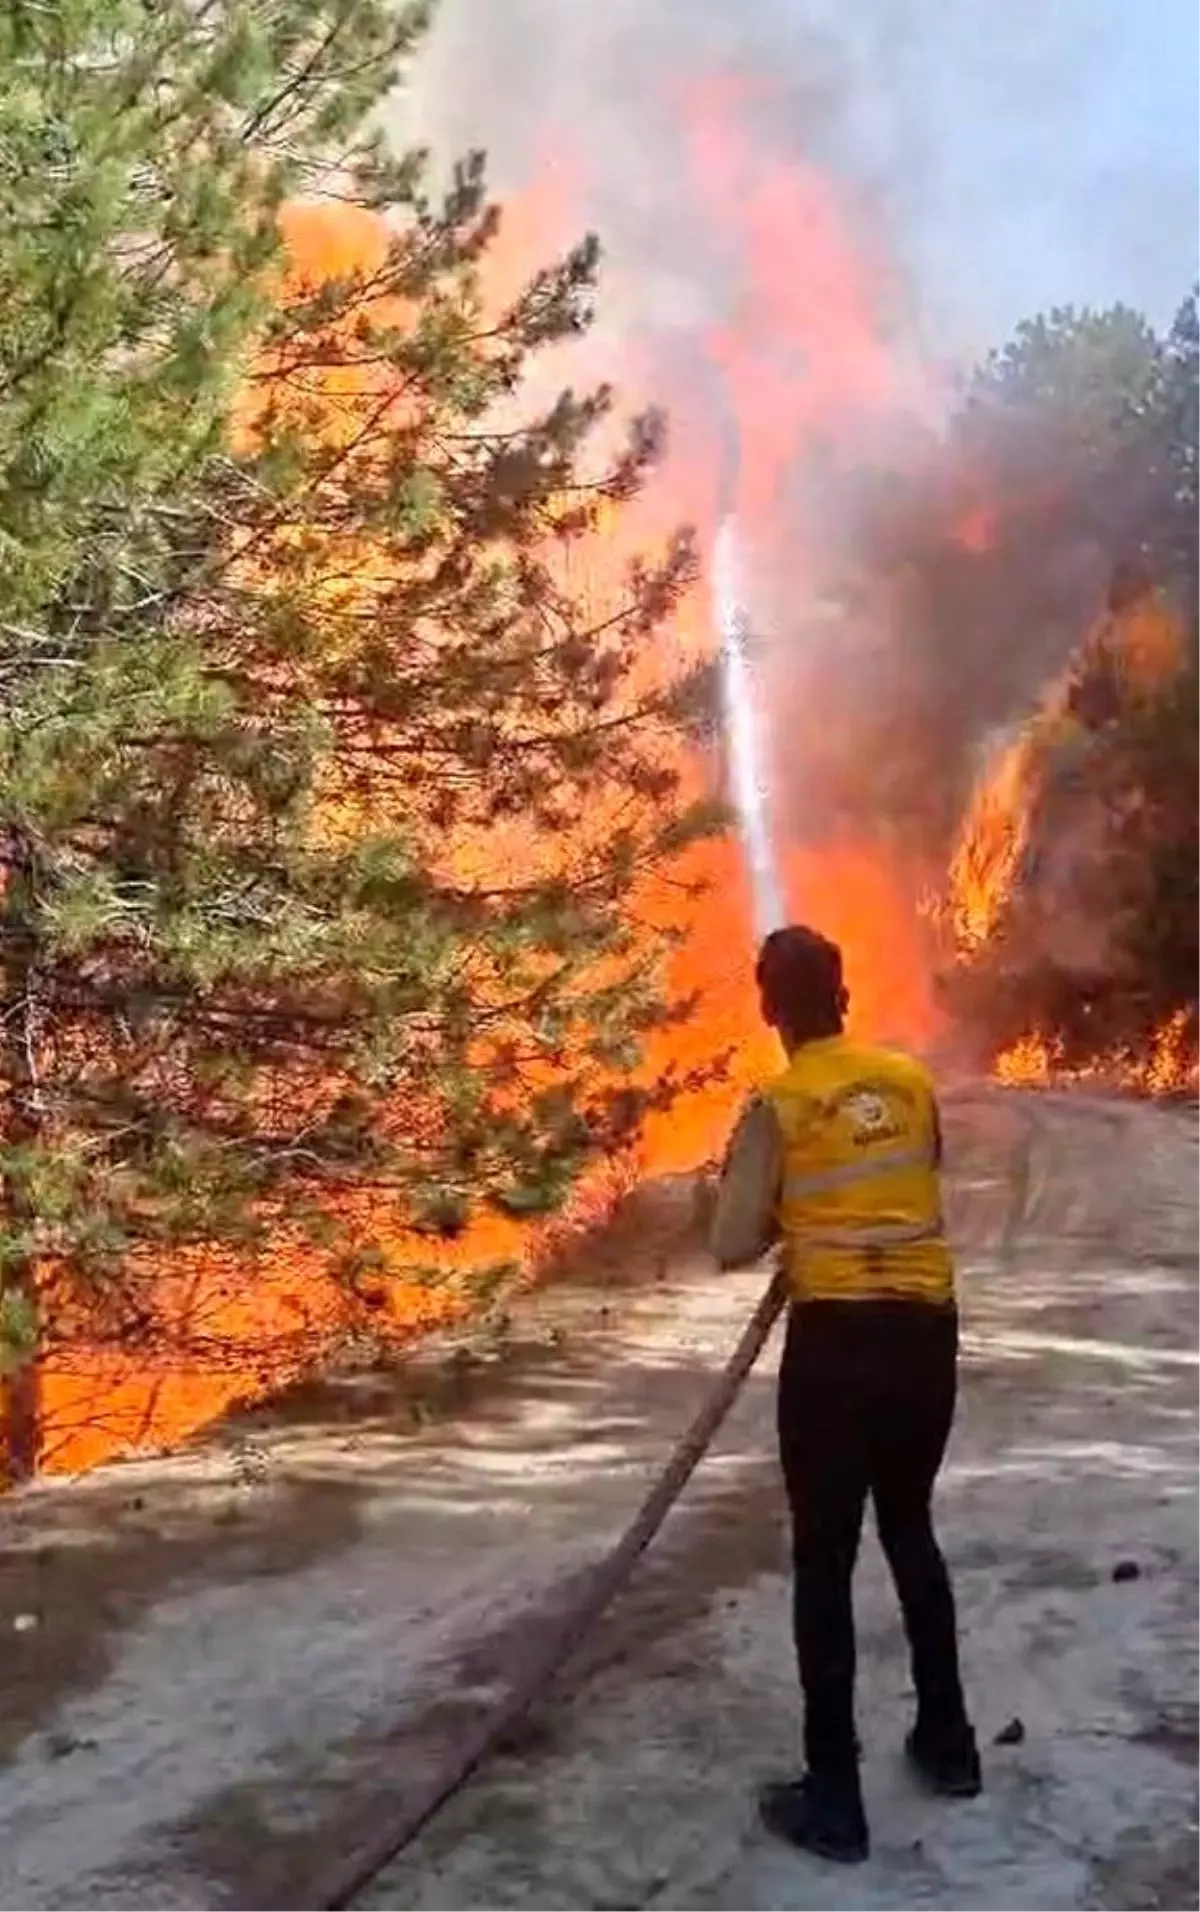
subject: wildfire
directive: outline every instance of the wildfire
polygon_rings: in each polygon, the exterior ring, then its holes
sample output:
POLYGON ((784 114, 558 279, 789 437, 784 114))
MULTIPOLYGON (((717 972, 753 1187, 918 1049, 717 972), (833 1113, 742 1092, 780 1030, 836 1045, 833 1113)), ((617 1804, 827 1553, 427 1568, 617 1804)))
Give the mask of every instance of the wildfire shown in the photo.
MULTIPOLYGON (((1165 1019, 1142 1048, 1102 1042, 1086 1060, 1079 1059, 1086 1048, 1094 998, 1125 973, 1120 945, 1113 933, 1123 894, 1113 875, 1122 856, 1127 877, 1129 856, 1113 833, 1114 821, 1134 812, 1140 800, 1113 742, 1113 720, 1165 685, 1186 654, 1181 625, 1150 580, 1137 567, 1119 566, 1110 585, 1109 602, 1022 728, 994 752, 967 804, 951 863, 944 910, 959 986, 983 997, 1021 985, 1021 979, 1074 995, 1080 1013, 1072 1043, 1035 1025, 1007 1044, 992 1064, 996 1079, 1011 1086, 1085 1082, 1151 1095, 1177 1094, 1197 1087, 1195 1012, 1182 1009, 1165 1019)), ((1060 1003, 1060 1028, 1072 1011, 1060 1003)))
MULTIPOLYGON (((951 861, 948 889, 951 924, 957 950, 970 955, 996 940, 1015 901, 1033 850, 1038 805, 1050 795, 1054 782, 1095 757, 1097 732, 1086 713, 1096 683, 1122 687, 1124 694, 1141 694, 1158 686, 1180 663, 1184 648, 1179 623, 1149 589, 1142 597, 1102 616, 1090 629, 1067 668, 1049 683, 1038 706, 1018 731, 995 748, 968 801, 951 861)), ((1059 832, 1064 848, 1082 849, 1083 806, 1075 805, 1074 828, 1059 832)), ((1092 823, 1102 824, 1099 806, 1093 805, 1092 823)))
POLYGON ((1121 1046, 1082 1065, 1069 1066, 1065 1061, 1062 1042, 1035 1031, 1021 1038, 998 1057, 994 1065, 995 1079, 1009 1086, 1046 1086, 1087 1083, 1144 1095, 1161 1097, 1195 1092, 1200 1085, 1194 1017, 1185 1009, 1171 1015, 1152 1035, 1144 1053, 1121 1046))
MULTIPOLYGON (((706 342, 741 440, 738 507, 759 546, 775 545, 778 565, 802 592, 811 566, 778 502, 796 452, 904 400, 907 374, 896 366, 878 318, 881 278, 851 239, 836 193, 817 172, 762 162, 745 130, 747 102, 726 84, 691 89, 680 107, 696 183, 729 259, 730 305, 706 342)), ((256 1278, 249 1308, 222 1256, 197 1254, 159 1278, 201 1359, 156 1365, 104 1354, 46 1370, 42 1378, 48 1466, 66 1469, 90 1466, 129 1443, 171 1444, 242 1396, 285 1381, 317 1339, 335 1336, 342 1316, 315 1250, 287 1239, 277 1241, 256 1278)), ((686 1096, 647 1124, 635 1169, 644 1176, 681 1170, 711 1158, 722 1143, 736 1101, 779 1062, 773 1039, 761 1026, 753 981, 751 911, 737 845, 723 841, 695 847, 669 875, 648 878, 634 915, 683 932, 667 969, 673 1000, 697 1002, 696 1014, 650 1042, 646 1072, 686 1074, 728 1053, 728 1070, 719 1088, 686 1096)), ((824 849, 784 850, 787 897, 796 914, 818 922, 844 944, 855 1028, 923 1045, 936 1030, 917 915, 880 852, 866 844, 839 842, 824 849)), ((663 397, 682 422, 673 454, 638 504, 590 544, 587 576, 570 578, 572 588, 604 597, 634 549, 656 544, 683 520, 710 538, 718 506, 721 428, 709 409, 697 409, 669 347, 652 337, 624 343, 617 377, 623 398, 663 397)), ((439 1261, 450 1279, 441 1287, 388 1282, 380 1298, 380 1323, 391 1334, 418 1330, 463 1305, 468 1286, 453 1279, 479 1260, 513 1256, 535 1261, 559 1230, 531 1230, 495 1217, 421 1259, 439 1261)), ((505 215, 486 292, 499 307, 572 236, 570 172, 559 165, 505 215)), ((286 229, 295 272, 316 279, 380 261, 386 242, 380 221, 336 205, 290 209, 286 229)), ((708 651, 713 639, 700 595, 683 605, 667 640, 672 662, 708 651)), ((514 823, 485 847, 517 868, 536 851, 514 823)), ((361 373, 332 370, 322 395, 333 410, 361 396, 361 373)), ((567 1219, 590 1217, 611 1192, 611 1170, 581 1189, 567 1219)), ((480 866, 481 848, 464 833, 445 852, 460 875, 480 866)), ((692 783, 712 782, 713 765, 686 765, 692 783)), ((663 655, 648 652, 643 669, 650 682, 663 667, 663 655)), ((369 1237, 388 1225, 364 1209, 362 1227, 369 1237)), ((255 399, 248 394, 241 423, 253 430, 255 399)), ((784 775, 791 752, 785 737, 775 739, 784 775)))
POLYGON ((972 792, 948 873, 953 936, 958 949, 968 952, 979 949, 997 934, 1028 842, 1031 796, 1036 767, 1035 745, 1026 734, 1005 744, 972 792))

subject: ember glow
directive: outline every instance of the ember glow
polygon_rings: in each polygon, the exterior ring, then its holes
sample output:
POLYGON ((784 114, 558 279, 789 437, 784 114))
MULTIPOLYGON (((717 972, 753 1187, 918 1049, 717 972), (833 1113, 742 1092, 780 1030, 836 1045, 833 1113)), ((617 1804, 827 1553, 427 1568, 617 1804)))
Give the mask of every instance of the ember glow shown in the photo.
POLYGON ((1168 1018, 1153 1034, 1144 1052, 1120 1047, 1081 1066, 1067 1065, 1060 1044, 1036 1031, 1022 1038, 999 1056, 993 1069, 997 1080, 1009 1086, 1044 1086, 1082 1084, 1153 1096, 1194 1093, 1200 1086, 1200 1076, 1195 1047, 1195 1033, 1188 1012, 1181 1011, 1168 1018))
POLYGON ((981 950, 998 932, 1026 846, 1034 769, 1032 740, 1023 734, 1003 744, 972 792, 953 854, 949 875, 949 893, 953 936, 958 950, 967 953, 981 950))
MULTIPOLYGON (((1162 689, 1182 666, 1186 651, 1182 627, 1166 601, 1151 588, 1096 620, 1061 673, 1051 680, 1024 724, 995 750, 965 808, 948 874, 945 917, 957 962, 977 974, 984 989, 1025 974, 1071 978, 1091 1014, 1088 987, 1121 976, 1123 957, 1114 930, 1122 909, 1113 874, 1123 854, 1113 821, 1137 812, 1143 794, 1123 779, 1121 759, 1104 724, 1084 720, 1090 672, 1134 700, 1162 689)), ((1012 1086, 1083 1082, 1152 1096, 1187 1092, 1197 1087, 1196 1018, 1186 1010, 1171 1014, 1139 1048, 1095 1042, 1096 1052, 1080 1062, 1081 1041, 1070 1050, 1064 1040, 1034 1025, 1008 1044, 992 1063, 996 1079, 1012 1086)))
MULTIPOLYGON (((717 361, 741 449, 735 497, 722 496, 721 448, 727 425, 690 385, 663 339, 599 329, 578 374, 542 367, 537 399, 552 385, 610 375, 628 404, 664 399, 676 426, 674 450, 642 498, 572 559, 571 589, 601 599, 615 588, 629 555, 691 521, 711 558, 710 591, 697 591, 645 658, 652 678, 662 657, 723 656, 730 770, 743 837, 695 846, 666 880, 648 878, 636 915, 684 932, 666 967, 669 994, 698 1004, 693 1017, 647 1042, 646 1072, 687 1072, 728 1051, 727 1073, 717 1088, 689 1094, 647 1123, 634 1171, 648 1176, 692 1168, 720 1151, 737 1101, 779 1063, 775 1039, 761 1024, 753 981, 755 939, 790 912, 820 925, 844 946, 854 1029, 923 1046, 937 1031, 919 915, 880 846, 813 834, 801 845, 771 830, 771 797, 803 790, 803 725, 791 732, 792 669, 783 651, 762 667, 747 654, 745 592, 737 573, 749 547, 763 555, 776 595, 806 606, 817 570, 782 501, 798 464, 846 431, 860 444, 872 420, 911 397, 909 372, 894 362, 879 315, 880 275, 854 243, 834 186, 809 167, 762 160, 745 124, 753 105, 721 81, 688 90, 677 106, 699 193, 711 207, 713 233, 727 256, 729 301, 698 342, 705 358, 717 361)), ((159 1277, 183 1325, 179 1352, 149 1368, 143 1359, 77 1351, 68 1368, 48 1362, 43 1374, 46 1464, 55 1470, 87 1467, 130 1445, 171 1445, 242 1398, 283 1384, 340 1332, 343 1311, 316 1251, 299 1240, 277 1240, 256 1276, 250 1309, 224 1256, 199 1253, 159 1277)), ((375 1324, 384 1335, 417 1331, 465 1306, 471 1265, 521 1255, 532 1266, 561 1233, 487 1218, 452 1245, 422 1244, 421 1259, 445 1266, 444 1287, 383 1283, 375 1324)), ((587 223, 571 217, 570 170, 560 165, 506 215, 487 292, 501 304, 587 223)), ((385 234, 371 216, 325 205, 291 209, 286 231, 297 270, 315 278, 379 259, 385 234)), ((446 847, 457 879, 538 856, 517 822, 483 846, 464 838, 446 847)), ((592 1219, 613 1193, 611 1169, 580 1189, 564 1224, 592 1219)), ((402 1260, 405 1243, 364 1203, 360 1228, 402 1260)), ((690 789, 711 788, 719 766, 701 758, 684 766, 690 789)), ((355 391, 331 390, 352 409, 355 391)), ((605 288, 620 310, 620 283, 605 288)))
POLYGON ((947 891, 950 925, 957 951, 970 957, 1011 932, 1013 912, 1029 879, 1036 876, 1037 910, 1024 912, 1028 932, 1036 936, 1040 955, 1055 955, 1071 968, 1069 944, 1080 948, 1080 970, 1096 955, 1106 916, 1102 886, 1094 878, 1112 852, 1105 830, 1114 804, 1124 799, 1107 769, 1103 729, 1085 721, 1075 707, 1075 689, 1099 660, 1126 696, 1145 696, 1162 687, 1182 665, 1186 649, 1181 624, 1157 593, 1151 592, 1119 612, 1102 615, 1084 636, 1066 667, 1052 679, 1023 723, 992 750, 965 808, 950 863, 947 891), (1039 813, 1058 786, 1070 801, 1058 803, 1048 843, 1038 832, 1039 813))

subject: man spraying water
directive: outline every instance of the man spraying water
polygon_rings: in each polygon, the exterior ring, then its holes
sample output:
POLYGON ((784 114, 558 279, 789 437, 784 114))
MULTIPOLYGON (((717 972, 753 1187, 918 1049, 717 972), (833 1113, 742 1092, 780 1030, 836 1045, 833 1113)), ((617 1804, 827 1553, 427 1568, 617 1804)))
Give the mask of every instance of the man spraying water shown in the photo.
POLYGON ((780 1455, 793 1526, 795 1640, 804 1699, 806 1775, 764 1789, 761 1816, 776 1835, 828 1858, 852 1863, 868 1856, 868 1832, 860 1788, 853 1701, 855 1652, 851 1583, 867 1495, 902 1607, 916 1694, 916 1720, 906 1748, 915 1771, 934 1792, 972 1798, 981 1788, 980 1765, 960 1682, 953 1596, 931 1521, 931 1496, 950 1432, 955 1403, 958 1329, 953 1268, 943 1229, 939 1182, 941 1135, 933 1086, 922 1064, 896 1052, 850 1040, 842 1026, 847 1000, 839 950, 813 930, 793 925, 766 936, 756 970, 764 1019, 778 1032, 789 1059, 786 1068, 745 1111, 732 1140, 721 1177, 711 1235, 711 1249, 721 1267, 747 1266, 780 1242, 792 1296, 777 1396, 780 1455))
POLYGON ((868 1495, 902 1608, 916 1693, 916 1720, 907 1742, 909 1761, 928 1788, 951 1797, 973 1797, 981 1788, 980 1762, 961 1687, 953 1595, 931 1520, 932 1491, 946 1448, 955 1406, 958 1330, 953 1266, 943 1231, 940 1194, 941 1134, 933 1083, 922 1064, 902 1054, 847 1038, 841 952, 811 928, 785 926, 760 781, 741 615, 733 569, 735 527, 726 518, 718 537, 714 573, 733 782, 762 941, 756 971, 763 1016, 784 1044, 788 1065, 742 1113, 722 1168, 711 1234, 711 1250, 721 1267, 747 1266, 779 1243, 792 1295, 777 1395, 779 1448, 793 1528, 795 1641, 804 1700, 805 1775, 765 1787, 759 1801, 762 1820, 775 1835, 831 1860, 865 1860, 869 1848, 854 1717, 855 1644, 851 1584, 868 1495))

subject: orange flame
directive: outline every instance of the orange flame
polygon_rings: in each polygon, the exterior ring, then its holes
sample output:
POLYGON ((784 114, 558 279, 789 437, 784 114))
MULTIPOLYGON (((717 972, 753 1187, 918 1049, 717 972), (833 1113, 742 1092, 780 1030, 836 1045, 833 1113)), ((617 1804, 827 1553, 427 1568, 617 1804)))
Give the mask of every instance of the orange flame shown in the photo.
POLYGON ((982 556, 993 548, 997 530, 995 508, 986 501, 976 501, 966 505, 961 511, 952 528, 951 538, 961 549, 977 556, 982 556))
POLYGON ((1108 679, 1123 698, 1153 692, 1181 666, 1185 648, 1180 622, 1156 594, 1149 592, 1120 611, 1106 613, 1093 624, 1065 669, 1047 685, 1035 710, 1016 736, 1003 743, 986 766, 968 800, 951 861, 948 890, 951 925, 959 952, 968 956, 995 939, 1012 900, 1030 838, 1034 809, 1055 756, 1065 747, 1086 742, 1089 727, 1074 709, 1075 691, 1093 673, 1108 679))
POLYGON ((1036 1031, 1020 1038, 997 1058, 993 1069, 997 1080, 1009 1086, 1048 1086, 1067 1083, 1085 1083, 1151 1096, 1165 1096, 1195 1092, 1200 1086, 1200 1073, 1195 1044, 1194 1018, 1188 1010, 1178 1010, 1154 1031, 1144 1053, 1118 1046, 1083 1065, 1066 1066, 1061 1043, 1036 1031))
POLYGON ((1027 844, 1037 760, 1036 739, 1024 733, 1002 746, 971 793, 951 861, 949 877, 951 924, 957 949, 964 954, 976 951, 992 940, 999 932, 1027 844))
MULTIPOLYGON (((945 914, 957 960, 967 968, 995 951, 1013 974, 1042 960, 1070 971, 1091 967, 1102 974, 1117 958, 1108 940, 1111 905, 1094 877, 1111 860, 1106 821, 1128 794, 1106 781, 1120 764, 1107 747, 1105 726, 1118 710, 1161 687, 1183 662, 1184 646, 1179 620, 1148 586, 1142 595, 1098 619, 1017 735, 998 748, 969 797, 949 869, 945 914), (1053 791, 1061 806, 1035 846, 1039 808, 1053 791)), ((1030 1029, 1005 1048, 992 1065, 996 1079, 1008 1084, 1095 1083, 1152 1095, 1178 1093, 1197 1086, 1195 1013, 1184 1009, 1168 1017, 1140 1051, 1123 1045, 1105 1049, 1085 1063, 1069 1062, 1063 1041, 1039 1028, 1030 1029)))
MULTIPOLYGON (((781 547, 799 593, 811 583, 807 554, 793 547, 777 498, 798 449, 836 435, 911 397, 911 374, 895 362, 881 316, 884 275, 855 242, 831 184, 811 169, 763 161, 746 129, 747 100, 733 85, 716 81, 691 91, 683 103, 683 127, 696 179, 730 259, 731 304, 709 341, 737 419, 742 446, 739 508, 756 538, 781 547)), ((346 1325, 315 1250, 280 1240, 266 1259, 247 1306, 222 1256, 196 1254, 170 1272, 169 1287, 197 1335, 223 1350, 222 1365, 147 1365, 112 1354, 48 1365, 43 1377, 47 1464, 57 1468, 89 1467, 127 1444, 176 1442, 238 1397, 278 1384, 346 1325)), ((646 1174, 685 1169, 711 1157, 723 1140, 735 1101, 778 1062, 774 1041, 760 1023, 752 975, 751 911, 737 846, 726 840, 696 847, 669 876, 648 880, 634 907, 650 925, 674 924, 685 932, 667 973, 673 999, 699 998, 697 1016, 651 1040, 646 1071, 690 1071, 729 1049, 730 1071, 722 1089, 688 1096, 646 1125, 638 1166, 646 1174)), ((797 915, 818 922, 844 944, 854 1025, 864 1032, 922 1044, 936 1032, 918 913, 879 849, 841 841, 824 849, 784 849, 787 894, 797 915)), ((710 419, 692 417, 679 449, 641 500, 593 543, 574 587, 603 594, 637 545, 653 544, 684 518, 712 534, 720 465, 710 419)), ((570 235, 571 176, 558 166, 508 212, 488 271, 487 296, 501 306, 570 235)), ((453 1279, 475 1261, 500 1255, 536 1256, 547 1235, 494 1218, 436 1254, 452 1280, 441 1290, 386 1283, 379 1309, 392 1333, 421 1327, 464 1305, 470 1285, 453 1279)), ((334 275, 382 259, 387 233, 370 214, 323 205, 290 208, 284 220, 295 275, 334 275)), ((625 353, 626 392, 661 389, 686 401, 677 368, 652 342, 625 353)), ((677 657, 704 653, 714 643, 702 594, 695 595, 661 641, 677 657)), ((503 848, 518 862, 530 849, 514 826, 503 848)), ((355 374, 337 373, 328 390, 353 398, 355 374)), ((362 1228, 368 1237, 388 1228, 363 1205, 362 1228)), ((573 1213, 594 1209, 596 1188, 580 1191, 573 1213)), ((693 787, 710 779, 709 764, 688 767, 693 787)), ((473 849, 462 840, 448 854, 470 864, 473 849)), ((657 652, 648 654, 646 674, 662 670, 657 652)), ((253 428, 253 404, 247 400, 241 424, 253 428)))

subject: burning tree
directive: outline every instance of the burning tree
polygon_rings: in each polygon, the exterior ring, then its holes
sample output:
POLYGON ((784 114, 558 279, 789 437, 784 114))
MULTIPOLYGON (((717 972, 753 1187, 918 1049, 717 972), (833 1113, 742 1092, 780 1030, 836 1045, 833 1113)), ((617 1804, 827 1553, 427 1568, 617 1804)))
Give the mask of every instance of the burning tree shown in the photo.
MULTIPOLYGON (((1061 315, 1024 329, 1017 347, 993 361, 983 392, 1019 402, 1003 427, 1024 445, 1027 465, 1043 450, 1048 503, 1037 569, 1069 588, 1073 553, 1130 552, 1111 572, 1106 608, 978 786, 963 822, 952 870, 952 899, 959 913, 959 961, 950 992, 997 1047, 1036 1033, 1064 1064, 1080 1067, 1118 1051, 1147 1054, 1166 1027, 1175 1031, 1176 1074, 1196 1045, 1196 577, 1197 573, 1196 408, 1200 380, 1195 294, 1183 303, 1165 339, 1121 308, 1108 315, 1061 315)), ((1007 615, 1020 606, 1027 586, 1018 586, 1007 615)))
POLYGON ((1038 1029, 1069 1065, 1121 1046, 1145 1045, 1163 1020, 1195 1003, 1195 923, 1186 926, 1189 894, 1168 876, 1191 853, 1190 913, 1195 905, 1195 804, 1183 801, 1189 778, 1182 716, 1195 685, 1182 627, 1141 565, 1117 566, 1107 595, 1109 603, 1040 705, 984 773, 965 815, 949 874, 955 959, 948 996, 967 1020, 987 1032, 995 1049, 1038 1029))
POLYGON ((422 11, 377 0, 289 0, 271 9, 84 0, 66 8, 9 7, 0 23, 0 589, 4 1181, 0 1289, 9 1471, 26 1474, 37 1460, 37 1350, 76 1335, 136 1343, 164 1332, 163 1274, 187 1245, 221 1243, 241 1258, 283 1223, 315 1244, 349 1291, 387 1255, 420 1265, 422 1235, 458 1235, 483 1208, 523 1217, 555 1207, 589 1161, 625 1142, 672 1082, 633 1085, 642 1037, 667 1017, 657 978, 661 939, 629 918, 643 875, 716 821, 681 792, 679 741, 704 718, 706 682, 644 654, 691 573, 686 537, 630 568, 609 602, 585 612, 565 585, 563 557, 636 490, 662 439, 653 417, 614 442, 611 393, 563 394, 538 412, 521 398, 529 358, 587 324, 598 256, 590 239, 495 311, 484 270, 498 222, 476 157, 435 204, 419 158, 395 156, 372 123, 417 35, 422 11), (287 263, 312 230, 354 234, 354 261, 333 273, 287 263), (322 198, 308 217, 288 209, 305 192, 322 198))
POLYGON ((985 1062, 1018 1041, 1073 1068, 1126 1049, 1151 1054, 1168 1028, 1176 1077, 1185 1071, 1196 1033, 1196 894, 1197 312, 1191 294, 1164 336, 1127 307, 1101 312, 1060 308, 1027 323, 978 369, 942 436, 915 444, 905 470, 874 474, 860 486, 844 591, 850 633, 887 632, 872 658, 872 694, 863 697, 857 665, 841 735, 821 712, 853 774, 827 785, 847 816, 869 827, 882 814, 898 847, 928 873, 929 919, 940 947, 942 1001, 985 1062), (1111 602, 1083 635, 1106 586, 1111 602))

